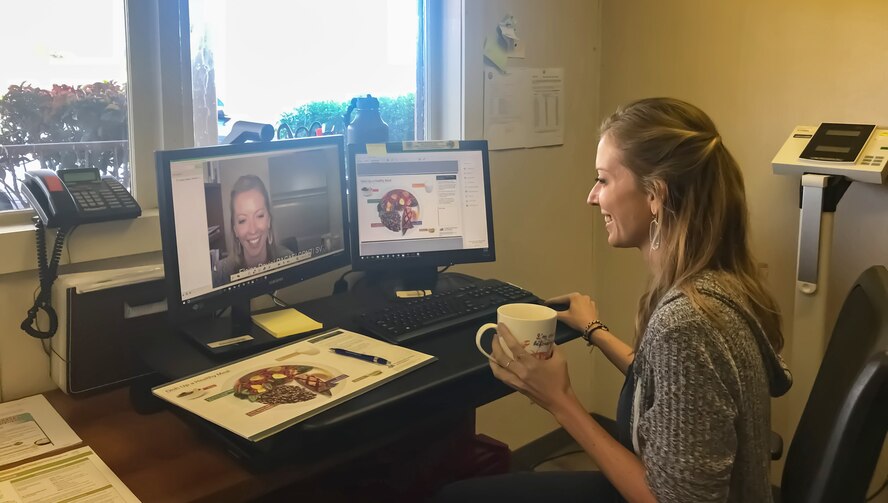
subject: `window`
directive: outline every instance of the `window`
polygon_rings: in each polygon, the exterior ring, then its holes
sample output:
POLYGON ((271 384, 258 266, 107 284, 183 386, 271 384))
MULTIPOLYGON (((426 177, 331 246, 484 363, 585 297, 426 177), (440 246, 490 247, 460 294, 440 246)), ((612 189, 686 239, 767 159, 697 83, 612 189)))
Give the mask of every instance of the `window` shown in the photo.
MULTIPOLYGON (((380 98, 413 95, 414 133, 417 138, 456 138, 460 133, 460 112, 451 120, 447 113, 460 107, 460 72, 454 61, 460 60, 462 11, 459 0, 339 0, 335 4, 303 0, 241 2, 214 0, 177 0, 169 2, 147 2, 139 0, 96 0, 87 7, 62 0, 34 0, 4 7, 4 19, 10 21, 0 34, 7 50, 0 71, 0 96, 8 85, 28 85, 52 92, 52 84, 66 84, 72 88, 112 80, 122 91, 128 128, 123 129, 124 139, 109 140, 127 148, 108 156, 105 162, 118 163, 117 176, 132 189, 143 211, 143 217, 126 223, 111 222, 80 227, 68 241, 62 263, 88 261, 159 251, 160 241, 157 223, 154 154, 155 150, 209 144, 227 132, 219 127, 219 111, 231 121, 256 119, 279 125, 283 116, 311 103, 330 102, 334 120, 345 111, 344 104, 352 98, 369 93, 380 98), (241 28, 236 25, 223 38, 213 28, 223 14, 229 19, 250 20, 265 27, 252 55, 240 55, 246 67, 237 67, 225 60, 222 52, 198 54, 201 40, 214 50, 234 43, 241 28), (260 118, 248 100, 254 95, 269 95, 280 101, 260 118), (58 50, 44 58, 44 70, 26 75, 37 50, 49 54, 51 45, 58 50), (298 92, 306 82, 325 83, 326 94, 303 95, 298 92), (300 68, 285 79, 269 80, 281 68, 300 68), (398 88, 370 78, 371 74, 384 77, 397 76, 398 88), (399 65, 374 73, 358 63, 399 65), (285 9, 290 17, 285 24, 276 21, 278 9, 285 9), (187 92, 194 87, 208 91, 204 95, 187 92), (18 18, 39 21, 24 23, 11 22, 18 18), (189 15, 196 17, 189 33, 189 15), (240 14, 248 5, 253 15, 240 14), (324 11, 312 19, 307 12, 324 11), (207 101, 207 94, 224 92, 207 101), (234 89, 240 86, 243 104, 234 89), (389 33, 409 33, 398 38, 389 33), (404 30, 388 30, 390 24, 404 30)), ((16 251, 13 259, 0 262, 0 274, 34 269, 34 237, 28 225, 33 214, 18 198, 3 195, 16 193, 16 178, 25 170, 43 166, 34 152, 55 147, 21 140, 15 148, 0 148, 0 203, 19 211, 0 211, 0 248, 16 251), (11 156, 20 154, 26 158, 20 162, 11 156)), ((103 152, 91 151, 89 159, 67 156, 50 168, 73 162, 76 166, 98 163, 103 152)), ((85 147, 82 135, 79 142, 63 142, 72 152, 85 147)), ((392 128, 390 139, 398 139, 394 120, 386 119, 392 128)))
POLYGON ((189 5, 195 145, 208 145, 222 142, 234 123, 241 120, 275 125, 281 136, 316 134, 317 130, 330 133, 343 133, 345 126, 343 116, 351 99, 368 93, 379 99, 381 117, 388 123, 390 141, 411 140, 422 135, 422 121, 417 135, 416 104, 423 87, 417 68, 422 68, 420 27, 423 1, 419 0, 343 0, 335 2, 268 0, 246 2, 235 0, 191 0, 189 5))
POLYGON ((5 50, 0 72, 0 211, 27 209, 28 205, 20 190, 20 181, 25 171, 38 168, 52 169, 92 167, 117 178, 127 187, 131 187, 128 135, 127 79, 124 0, 96 0, 86 8, 79 3, 47 0, 32 0, 28 2, 10 2, 3 7, 5 23, 0 33, 0 44, 5 50), (15 19, 34 22, 11 22, 15 19))

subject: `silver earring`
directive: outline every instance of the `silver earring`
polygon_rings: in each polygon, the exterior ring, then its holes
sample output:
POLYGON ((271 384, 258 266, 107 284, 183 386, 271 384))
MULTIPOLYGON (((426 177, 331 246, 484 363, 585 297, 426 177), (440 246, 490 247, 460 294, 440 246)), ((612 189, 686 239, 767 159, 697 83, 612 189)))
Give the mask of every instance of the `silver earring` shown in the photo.
POLYGON ((656 214, 653 214, 651 222, 649 228, 649 234, 650 244, 651 250, 655 251, 658 250, 661 244, 661 227, 656 214))

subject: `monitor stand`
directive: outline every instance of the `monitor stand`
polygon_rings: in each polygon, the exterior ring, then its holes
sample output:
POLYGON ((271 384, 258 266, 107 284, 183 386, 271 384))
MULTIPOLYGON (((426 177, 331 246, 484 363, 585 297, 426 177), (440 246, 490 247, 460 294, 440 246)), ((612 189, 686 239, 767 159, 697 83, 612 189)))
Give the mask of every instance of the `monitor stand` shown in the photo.
POLYGON ((185 323, 178 327, 182 332, 204 350, 214 355, 227 355, 240 354, 252 352, 284 342, 290 342, 287 338, 280 339, 273 336, 252 322, 250 300, 244 300, 231 304, 229 317, 219 317, 203 318, 185 323))
POLYGON ((385 291, 395 292, 400 291, 418 291, 430 290, 434 291, 438 282, 438 271, 436 266, 429 266, 427 267, 415 267, 398 270, 389 269, 377 271, 368 271, 365 275, 364 280, 374 287, 380 288, 385 291))

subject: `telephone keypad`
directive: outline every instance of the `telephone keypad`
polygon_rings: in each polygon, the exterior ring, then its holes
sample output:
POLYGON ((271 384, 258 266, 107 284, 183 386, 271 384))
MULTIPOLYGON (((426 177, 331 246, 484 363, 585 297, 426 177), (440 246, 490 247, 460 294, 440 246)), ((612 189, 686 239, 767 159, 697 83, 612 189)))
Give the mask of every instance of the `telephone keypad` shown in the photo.
POLYGON ((111 212, 131 213, 133 209, 137 209, 138 205, 130 194, 120 183, 112 179, 104 178, 99 182, 79 184, 70 184, 70 191, 76 203, 80 210, 89 213, 102 212, 100 211, 111 212))

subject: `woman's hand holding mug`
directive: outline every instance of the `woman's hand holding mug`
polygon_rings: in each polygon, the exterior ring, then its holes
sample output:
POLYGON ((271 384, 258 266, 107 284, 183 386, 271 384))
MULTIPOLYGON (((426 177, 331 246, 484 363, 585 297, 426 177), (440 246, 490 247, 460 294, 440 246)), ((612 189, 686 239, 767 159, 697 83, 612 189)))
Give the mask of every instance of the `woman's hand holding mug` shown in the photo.
MULTIPOLYGON (((551 357, 557 322, 557 313, 551 308, 536 304, 507 304, 497 308, 497 316, 498 322, 507 326, 512 334, 526 353, 538 359, 547 359, 551 357)), ((481 342, 483 336, 488 330, 497 328, 497 324, 487 323, 478 329, 476 336, 476 345, 479 351, 491 360, 492 355, 485 350, 481 342)), ((508 347, 501 342, 501 348, 508 357, 510 361, 516 358, 508 347)), ((504 366, 508 365, 508 361, 502 361, 498 364, 504 366)))

